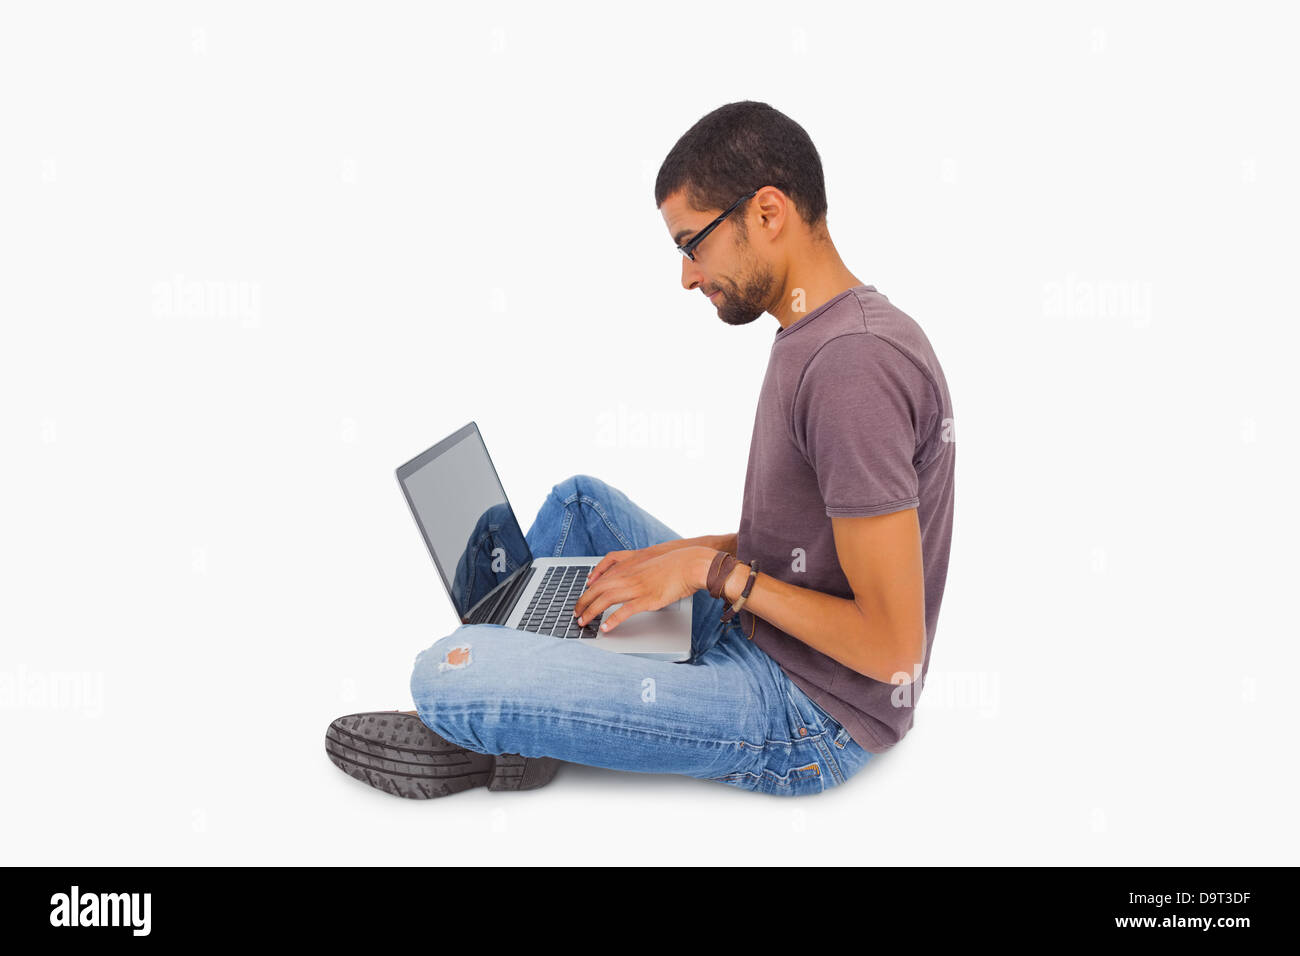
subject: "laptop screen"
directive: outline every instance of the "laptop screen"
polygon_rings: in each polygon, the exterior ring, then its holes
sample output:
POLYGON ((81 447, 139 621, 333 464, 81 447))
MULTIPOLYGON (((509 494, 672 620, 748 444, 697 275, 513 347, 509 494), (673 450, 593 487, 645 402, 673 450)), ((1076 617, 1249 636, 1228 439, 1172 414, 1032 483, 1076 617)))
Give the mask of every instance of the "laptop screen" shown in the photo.
POLYGON ((458 615, 463 619, 480 600, 522 566, 531 561, 531 554, 475 423, 470 423, 397 470, 398 479, 458 615))

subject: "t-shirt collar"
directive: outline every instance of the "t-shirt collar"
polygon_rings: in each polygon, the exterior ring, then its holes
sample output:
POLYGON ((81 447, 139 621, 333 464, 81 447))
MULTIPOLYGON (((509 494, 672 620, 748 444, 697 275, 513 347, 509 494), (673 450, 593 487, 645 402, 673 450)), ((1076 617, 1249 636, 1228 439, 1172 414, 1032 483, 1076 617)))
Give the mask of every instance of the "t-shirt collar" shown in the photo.
POLYGON ((847 296, 858 290, 869 290, 874 291, 874 286, 864 284, 846 289, 787 327, 778 327, 773 341, 778 340, 785 335, 804 325, 847 296))

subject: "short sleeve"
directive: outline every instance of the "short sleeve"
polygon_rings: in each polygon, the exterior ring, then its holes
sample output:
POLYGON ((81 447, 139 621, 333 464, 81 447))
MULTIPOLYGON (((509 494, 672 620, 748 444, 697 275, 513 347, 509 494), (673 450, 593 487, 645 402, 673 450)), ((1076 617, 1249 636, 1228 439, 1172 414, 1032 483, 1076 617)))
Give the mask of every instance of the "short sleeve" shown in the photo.
POLYGON ((793 437, 816 476, 828 517, 860 517, 880 515, 915 507, 919 504, 919 483, 915 464, 918 450, 936 419, 937 409, 930 381, 907 356, 890 343, 871 333, 848 333, 829 340, 809 360, 797 386, 792 411, 793 437))

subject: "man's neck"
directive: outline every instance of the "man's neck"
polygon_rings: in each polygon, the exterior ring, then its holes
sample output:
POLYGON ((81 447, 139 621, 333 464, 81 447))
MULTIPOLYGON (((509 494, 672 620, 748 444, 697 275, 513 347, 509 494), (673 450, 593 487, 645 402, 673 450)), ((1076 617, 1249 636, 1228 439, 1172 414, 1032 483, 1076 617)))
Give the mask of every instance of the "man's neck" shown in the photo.
POLYGON ((770 310, 784 330, 800 319, 846 290, 864 284, 847 269, 832 246, 827 255, 818 261, 806 263, 789 271, 781 300, 770 310))

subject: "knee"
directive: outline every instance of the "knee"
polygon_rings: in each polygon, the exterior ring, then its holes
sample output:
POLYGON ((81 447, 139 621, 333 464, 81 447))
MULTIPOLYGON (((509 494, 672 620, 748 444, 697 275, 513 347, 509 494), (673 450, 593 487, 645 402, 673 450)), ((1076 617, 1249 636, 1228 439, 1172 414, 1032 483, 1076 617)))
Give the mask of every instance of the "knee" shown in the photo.
POLYGON ((481 753, 494 753, 491 735, 495 733, 503 703, 517 698, 521 692, 519 672, 526 670, 519 665, 519 652, 529 638, 521 632, 495 625, 464 625, 417 654, 410 679, 410 690, 417 713, 423 723, 442 738, 461 747, 481 753))
POLYGON ((608 487, 600 478, 585 474, 574 474, 553 485, 552 492, 561 502, 568 503, 581 497, 586 496, 601 499, 608 487))
POLYGON ((447 719, 450 714, 460 712, 476 691, 471 675, 477 668, 476 649, 481 643, 482 625, 467 625, 436 641, 416 655, 410 679, 410 693, 418 715, 423 723, 444 739, 462 746, 472 745, 470 741, 464 739, 460 729, 447 719))
POLYGON ((422 718, 428 719, 433 714, 436 704, 445 701, 466 684, 463 680, 455 681, 447 679, 450 674, 468 673, 475 663, 475 647, 482 637, 482 625, 465 625, 435 642, 416 656, 410 680, 411 696, 422 718))

